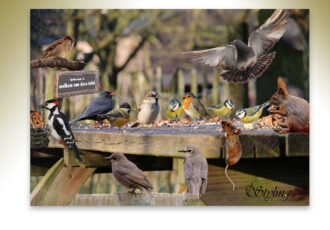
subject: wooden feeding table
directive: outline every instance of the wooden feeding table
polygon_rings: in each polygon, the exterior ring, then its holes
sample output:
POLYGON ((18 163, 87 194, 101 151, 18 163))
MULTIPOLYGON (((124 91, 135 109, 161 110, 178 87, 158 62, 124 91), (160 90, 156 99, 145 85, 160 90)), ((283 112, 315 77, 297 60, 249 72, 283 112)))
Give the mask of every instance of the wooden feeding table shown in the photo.
MULTIPOLYGON (((243 150, 242 159, 235 165, 229 168, 228 172, 236 185, 234 192, 224 173, 225 161, 225 138, 224 133, 219 131, 219 125, 209 126, 205 125, 197 126, 145 128, 125 128, 121 131, 114 129, 98 129, 83 127, 72 127, 76 139, 78 148, 86 155, 82 157, 84 163, 78 163, 71 152, 60 145, 50 142, 48 146, 31 146, 31 175, 41 175, 53 164, 41 181, 31 194, 31 205, 80 205, 77 200, 86 199, 81 195, 76 195, 82 186, 93 173, 102 172, 111 172, 111 163, 103 158, 113 152, 123 152, 144 171, 174 170, 182 184, 184 181, 182 165, 185 155, 177 151, 190 143, 199 145, 208 161, 209 166, 208 183, 206 193, 200 200, 206 205, 309 205, 309 135, 303 134, 279 134, 267 129, 244 131, 239 135, 243 150)), ((99 198, 105 200, 113 199, 113 194, 99 196, 95 194, 93 199, 99 198)), ((164 195, 156 195, 156 199, 163 199, 164 195)))

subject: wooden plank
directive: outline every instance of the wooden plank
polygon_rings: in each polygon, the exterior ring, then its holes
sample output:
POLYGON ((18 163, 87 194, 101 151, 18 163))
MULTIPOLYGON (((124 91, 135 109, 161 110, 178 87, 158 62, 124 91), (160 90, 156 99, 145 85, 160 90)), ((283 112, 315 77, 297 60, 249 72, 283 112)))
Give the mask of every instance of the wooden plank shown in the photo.
POLYGON ((30 206, 54 206, 69 205, 73 198, 78 193, 82 186, 86 181, 92 174, 97 168, 64 167, 64 159, 62 157, 46 174, 32 192, 30 198, 30 206))
MULTIPOLYGON (((166 129, 161 128, 159 129, 143 129, 139 130, 133 129, 129 129, 122 131, 106 131, 102 130, 84 131, 74 131, 78 147, 83 150, 106 152, 123 152, 129 154, 174 157, 184 158, 184 154, 177 152, 177 150, 184 147, 188 144, 194 143, 200 146, 205 157, 209 159, 216 159, 220 158, 224 159, 225 147, 225 138, 223 133, 212 130, 201 129, 200 132, 193 129, 186 130, 166 129)), ((285 156, 309 156, 308 139, 310 135, 302 134, 278 134, 273 132, 243 131, 239 137, 243 148, 243 154, 242 158, 275 158, 285 156)), ((59 143, 50 143, 49 148, 64 148, 59 143)))
POLYGON ((137 194, 135 195, 126 193, 122 193, 112 194, 80 194, 76 195, 74 199, 69 206, 188 206, 205 205, 200 200, 196 201, 189 201, 185 200, 186 198, 186 193, 180 194, 158 193, 154 194, 154 199, 151 198, 144 194, 137 194))
POLYGON ((224 173, 224 166, 209 164, 209 168, 208 183, 206 192, 201 199, 207 205, 252 206, 250 205, 267 206, 304 206, 309 205, 309 176, 308 159, 288 159, 264 159, 242 160, 235 165, 229 168, 228 173, 231 178, 235 183, 235 191, 232 190, 232 185, 227 179, 224 173))

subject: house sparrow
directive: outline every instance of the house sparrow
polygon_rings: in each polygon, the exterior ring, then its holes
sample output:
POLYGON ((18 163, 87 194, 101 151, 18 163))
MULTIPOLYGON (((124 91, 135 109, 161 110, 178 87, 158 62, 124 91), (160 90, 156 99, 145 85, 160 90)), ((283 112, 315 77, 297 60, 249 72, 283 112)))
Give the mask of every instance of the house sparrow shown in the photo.
POLYGON ((68 53, 71 49, 73 45, 75 40, 74 39, 72 36, 67 35, 64 38, 57 40, 48 46, 44 52, 43 56, 41 57, 42 59, 52 57, 56 57, 65 58, 68 53))

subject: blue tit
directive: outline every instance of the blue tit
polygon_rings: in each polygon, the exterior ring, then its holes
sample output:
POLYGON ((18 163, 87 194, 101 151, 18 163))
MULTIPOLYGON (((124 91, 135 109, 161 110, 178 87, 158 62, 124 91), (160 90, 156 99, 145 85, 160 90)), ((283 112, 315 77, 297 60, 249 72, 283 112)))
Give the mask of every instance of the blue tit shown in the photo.
POLYGON ((251 123, 257 121, 261 115, 264 108, 270 104, 270 102, 268 101, 264 103, 263 104, 248 108, 241 108, 236 111, 236 116, 244 123, 251 123))
POLYGON ((178 100, 174 99, 173 99, 169 102, 166 113, 167 117, 171 120, 176 120, 181 119, 184 113, 183 107, 182 107, 180 102, 178 100))
POLYGON ((206 107, 207 110, 211 110, 213 111, 215 115, 220 116, 228 116, 230 114, 234 107, 234 103, 233 100, 229 99, 228 99, 223 102, 225 103, 222 103, 214 107, 206 107))

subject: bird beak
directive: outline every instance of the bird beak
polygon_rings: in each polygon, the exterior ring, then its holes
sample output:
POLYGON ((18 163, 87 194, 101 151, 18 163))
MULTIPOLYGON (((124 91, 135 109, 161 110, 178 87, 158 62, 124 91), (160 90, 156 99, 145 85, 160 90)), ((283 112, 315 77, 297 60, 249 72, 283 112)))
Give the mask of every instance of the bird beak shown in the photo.
POLYGON ((114 92, 109 94, 112 96, 116 94, 115 92, 114 92))
POLYGON ((43 105, 39 105, 39 108, 45 109, 46 107, 43 105))
POLYGON ((103 158, 106 160, 111 160, 112 158, 112 156, 108 156, 108 157, 103 158))
POLYGON ((184 150, 178 150, 178 152, 181 152, 186 153, 188 151, 186 150, 182 149, 184 150))

